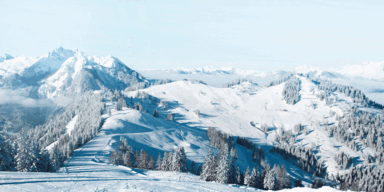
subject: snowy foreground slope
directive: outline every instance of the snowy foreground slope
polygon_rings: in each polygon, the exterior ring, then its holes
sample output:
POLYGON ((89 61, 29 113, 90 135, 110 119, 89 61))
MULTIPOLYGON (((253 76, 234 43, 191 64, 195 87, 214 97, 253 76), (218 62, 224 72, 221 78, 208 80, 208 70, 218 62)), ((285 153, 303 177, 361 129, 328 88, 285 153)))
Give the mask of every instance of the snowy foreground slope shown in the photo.
MULTIPOLYGON (((161 119, 156 119, 147 114, 143 114, 135 110, 125 108, 121 111, 116 111, 112 110, 112 116, 105 115, 106 121, 98 135, 91 141, 82 147, 76 150, 72 156, 66 161, 64 167, 60 169, 57 173, 36 173, 2 172, 0 175, 0 185, 1 191, 250 191, 262 191, 242 186, 220 184, 200 181, 199 177, 191 174, 156 171, 149 171, 108 164, 110 152, 115 146, 121 134, 122 135, 134 140, 138 143, 129 140, 130 144, 136 147, 141 147, 145 148, 149 146, 154 150, 160 151, 172 149, 178 144, 184 144, 188 158, 194 159, 198 161, 204 156, 209 147, 205 137, 205 132, 197 130, 161 119)), ((328 187, 324 187, 317 190, 305 188, 298 188, 283 191, 337 191, 328 187)))

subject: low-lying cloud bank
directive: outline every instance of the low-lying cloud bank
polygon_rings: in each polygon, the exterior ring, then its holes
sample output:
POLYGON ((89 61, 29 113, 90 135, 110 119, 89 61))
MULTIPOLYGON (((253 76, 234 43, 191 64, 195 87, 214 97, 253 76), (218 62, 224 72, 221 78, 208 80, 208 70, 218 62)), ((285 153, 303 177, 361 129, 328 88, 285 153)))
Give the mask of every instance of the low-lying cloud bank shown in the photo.
POLYGON ((21 105, 25 107, 51 107, 55 105, 56 105, 54 101, 47 99, 35 99, 27 97, 24 92, 20 90, 16 90, 0 88, 0 105, 9 104, 16 104, 21 105))

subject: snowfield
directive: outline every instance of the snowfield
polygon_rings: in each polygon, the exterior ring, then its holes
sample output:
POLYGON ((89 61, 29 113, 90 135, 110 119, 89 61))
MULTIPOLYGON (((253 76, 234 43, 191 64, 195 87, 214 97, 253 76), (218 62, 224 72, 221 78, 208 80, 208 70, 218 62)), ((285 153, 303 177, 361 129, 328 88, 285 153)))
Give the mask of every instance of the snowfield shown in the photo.
MULTIPOLYGON (((165 120, 161 118, 157 119, 132 109, 124 108, 124 111, 112 111, 112 117, 105 116, 106 120, 99 134, 91 141, 82 147, 76 150, 72 156, 65 162, 64 166, 56 173, 33 173, 11 172, 1 172, 0 177, 0 185, 1 191, 250 191, 262 191, 254 188, 234 185, 226 185, 209 182, 201 182, 199 176, 185 173, 180 173, 156 171, 152 171, 130 168, 122 166, 116 166, 109 164, 109 155, 114 148, 121 135, 128 137, 128 143, 136 148, 143 148, 149 150, 150 155, 156 154, 161 151, 174 149, 179 143, 185 147, 188 158, 198 162, 202 162, 207 150, 211 148, 208 144, 205 132, 171 122, 165 120)), ((306 188, 298 188, 283 191, 313 191, 306 188)), ((324 187, 315 191, 337 191, 328 187, 324 187)), ((70 126, 75 121, 70 121, 70 126)), ((68 129, 72 128, 68 125, 68 129)))
MULTIPOLYGON (((203 163, 208 150, 217 151, 209 145, 206 129, 212 127, 235 136, 245 137, 267 150, 275 144, 275 137, 280 127, 284 126, 286 130, 292 130, 295 124, 300 123, 311 130, 308 135, 300 134, 297 139, 303 146, 310 147, 312 142, 316 144, 315 153, 326 165, 331 176, 337 173, 336 163, 332 156, 342 150, 354 158, 362 155, 327 136, 323 126, 325 122, 332 124, 336 123, 335 115, 329 115, 332 110, 342 116, 352 100, 344 95, 335 93, 332 97, 337 97, 339 102, 330 106, 325 105, 325 101, 321 101, 315 96, 319 91, 313 82, 307 78, 298 76, 301 82, 300 101, 294 105, 288 105, 282 98, 284 83, 270 87, 261 87, 247 82, 228 88, 217 88, 202 84, 188 81, 179 81, 167 84, 154 86, 141 90, 123 93, 129 97, 135 97, 139 92, 145 92, 156 98, 167 102, 167 107, 147 103, 143 104, 144 111, 148 109, 149 113, 141 112, 133 109, 125 108, 121 111, 114 110, 115 102, 107 102, 107 107, 112 109, 111 117, 107 114, 103 115, 105 121, 98 135, 88 143, 74 152, 57 173, 33 173, 1 172, 0 177, 1 191, 239 191, 260 190, 244 186, 228 185, 200 181, 199 177, 191 174, 143 170, 108 164, 111 151, 115 149, 122 135, 134 149, 144 149, 151 155, 155 157, 160 153, 173 150, 178 146, 184 146, 188 160, 193 160, 198 163, 203 163), (258 128, 264 123, 268 125, 269 131, 265 133, 258 128), (155 118, 151 115, 156 108, 160 111, 160 118, 155 118), (171 112, 174 117, 173 121, 168 121, 164 118, 171 112), (194 110, 200 110, 201 118, 195 114, 194 110)), ((314 179, 311 174, 303 171, 280 155, 267 152, 265 157, 269 164, 286 165, 287 173, 294 179, 300 177, 307 188, 314 179)), ((246 148, 236 145, 240 157, 238 162, 243 172, 248 165, 256 166, 249 156, 246 148)), ((298 188, 282 191, 337 191, 329 187, 324 187, 317 190, 306 188, 298 188)), ((67 126, 68 133, 73 128, 77 116, 67 126)))

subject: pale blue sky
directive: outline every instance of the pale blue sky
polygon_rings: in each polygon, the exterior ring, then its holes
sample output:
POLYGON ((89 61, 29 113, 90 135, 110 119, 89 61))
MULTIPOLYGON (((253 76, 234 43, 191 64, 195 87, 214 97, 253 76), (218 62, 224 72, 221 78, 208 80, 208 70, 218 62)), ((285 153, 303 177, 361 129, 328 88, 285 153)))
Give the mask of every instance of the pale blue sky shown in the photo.
POLYGON ((137 69, 148 68, 201 67, 205 66, 232 67, 243 69, 274 70, 279 69, 290 70, 297 66, 305 65, 317 67, 338 67, 348 64, 354 64, 366 61, 384 61, 384 1, 370 1, 341 0, 336 3, 332 1, 296 1, 206 0, 128 0, 98 1, 94 0, 38 1, 12 1, 0 0, 0 55, 7 53, 13 55, 40 56, 59 46, 69 49, 79 49, 90 55, 106 56, 111 55, 116 56, 129 66, 137 69))

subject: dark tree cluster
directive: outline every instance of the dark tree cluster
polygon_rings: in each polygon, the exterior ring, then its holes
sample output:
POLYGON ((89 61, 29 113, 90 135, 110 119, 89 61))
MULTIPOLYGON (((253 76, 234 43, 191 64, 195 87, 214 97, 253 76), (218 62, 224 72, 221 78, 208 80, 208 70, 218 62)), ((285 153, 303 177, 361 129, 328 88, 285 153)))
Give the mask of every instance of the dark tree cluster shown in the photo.
POLYGON ((380 192, 384 191, 384 176, 383 167, 381 166, 376 166, 369 165, 365 166, 359 166, 352 168, 352 170, 347 174, 342 176, 338 176, 336 179, 340 182, 340 189, 343 190, 359 191, 380 192))
POLYGON ((290 75, 284 77, 278 80, 274 81, 271 82, 266 85, 266 87, 270 87, 273 86, 278 85, 287 81, 294 76, 292 75, 294 74, 290 74, 290 75))
POLYGON ((316 178, 318 179, 314 179, 316 180, 312 183, 311 188, 316 189, 318 189, 326 185, 325 181, 320 180, 322 179, 316 178))
POLYGON ((300 95, 299 93, 301 85, 301 81, 297 78, 295 77, 291 77, 285 84, 282 92, 283 98, 287 103, 287 104, 291 104, 293 105, 297 103, 300 99, 300 95))
POLYGON ((324 94, 320 97, 323 97, 323 99, 327 99, 329 93, 334 92, 343 93, 347 96, 352 98, 355 104, 356 103, 366 107, 373 107, 381 109, 383 109, 383 106, 369 99, 362 91, 351 86, 342 85, 340 84, 336 84, 328 80, 318 78, 314 80, 311 80, 317 85, 319 89, 324 91, 324 94))
POLYGON ((334 158, 338 165, 340 165, 342 169, 347 169, 352 163, 352 158, 348 155, 343 152, 339 152, 341 153, 336 154, 334 158))
POLYGON ((257 84, 252 82, 252 80, 248 79, 237 79, 235 80, 234 80, 230 82, 223 85, 223 88, 228 88, 232 87, 236 85, 239 85, 244 82, 248 82, 252 84, 257 85, 257 84))
POLYGON ((216 130, 212 127, 209 127, 207 130, 207 134, 209 138, 211 146, 220 150, 221 151, 225 149, 223 148, 228 148, 227 150, 231 149, 235 147, 234 137, 226 133, 222 133, 220 130, 216 130))
POLYGON ((263 160, 265 157, 265 151, 260 146, 258 147, 254 144, 248 139, 244 137, 237 137, 237 138, 236 142, 240 145, 246 147, 248 149, 252 150, 252 160, 260 164, 261 160, 263 160))
POLYGON ((316 176, 321 177, 327 174, 326 169, 323 165, 323 163, 318 160, 315 154, 312 150, 301 146, 295 146, 283 144, 280 145, 276 146, 274 146, 271 150, 271 152, 278 153, 282 155, 284 159, 291 159, 296 163, 299 168, 309 173, 311 173, 315 175, 316 176))
MULTIPOLYGON (((187 158, 185 152, 184 147, 179 146, 174 152, 165 152, 162 159, 160 152, 155 162, 154 157, 149 155, 147 151, 141 149, 140 152, 136 149, 133 153, 133 147, 128 144, 127 139, 121 136, 119 145, 115 150, 111 152, 111 163, 115 165, 123 165, 128 167, 132 167, 141 169, 158 170, 164 171, 185 172, 189 172, 187 158)), ((194 161, 191 165, 191 173, 196 174, 198 170, 196 169, 194 161)))

